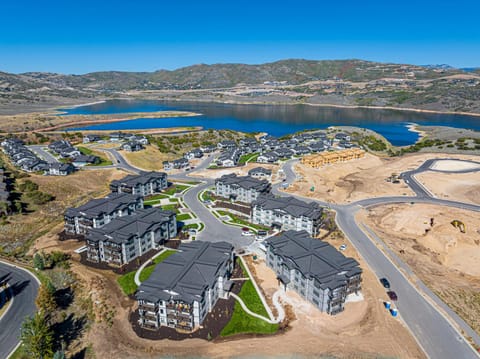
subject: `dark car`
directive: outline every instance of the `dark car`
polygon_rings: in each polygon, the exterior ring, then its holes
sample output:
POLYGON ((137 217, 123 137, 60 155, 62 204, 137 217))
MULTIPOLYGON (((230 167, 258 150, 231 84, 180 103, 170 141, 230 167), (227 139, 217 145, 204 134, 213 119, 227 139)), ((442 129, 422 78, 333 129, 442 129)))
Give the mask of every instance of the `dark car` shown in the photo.
POLYGON ((381 278, 380 281, 381 283, 384 287, 385 288, 389 289, 390 288, 390 284, 388 280, 385 278, 381 278))
POLYGON ((387 294, 390 299, 390 300, 395 301, 398 299, 397 294, 393 291, 388 291, 387 294))

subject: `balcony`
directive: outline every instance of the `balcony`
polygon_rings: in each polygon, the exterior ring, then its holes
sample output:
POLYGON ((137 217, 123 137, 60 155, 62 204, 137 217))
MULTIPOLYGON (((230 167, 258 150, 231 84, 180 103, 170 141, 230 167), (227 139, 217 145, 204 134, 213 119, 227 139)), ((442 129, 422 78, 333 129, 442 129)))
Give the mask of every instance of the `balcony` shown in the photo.
POLYGON ((139 309, 142 310, 148 311, 152 311, 156 312, 158 308, 158 306, 156 304, 152 303, 140 303, 139 305, 139 309))

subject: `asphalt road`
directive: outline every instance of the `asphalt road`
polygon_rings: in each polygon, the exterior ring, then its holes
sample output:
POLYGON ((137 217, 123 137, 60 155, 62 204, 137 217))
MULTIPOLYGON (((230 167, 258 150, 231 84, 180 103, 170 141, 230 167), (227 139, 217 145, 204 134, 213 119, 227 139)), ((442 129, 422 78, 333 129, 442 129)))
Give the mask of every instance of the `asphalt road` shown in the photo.
POLYGON ((13 291, 14 296, 9 309, 0 321, 0 358, 6 358, 17 345, 19 340, 21 325, 25 317, 33 315, 36 311, 35 300, 39 286, 37 280, 27 271, 14 267, 0 261, 0 281, 7 280, 13 291))
MULTIPOLYGON (((387 277, 392 285, 392 289, 396 291, 399 298, 396 305, 402 318, 426 353, 431 358, 478 358, 478 354, 444 316, 439 312, 438 307, 448 314, 453 321, 478 343, 480 343, 480 338, 469 326, 419 280, 415 283, 423 292, 418 292, 412 284, 402 273, 400 269, 408 273, 412 270, 399 258, 395 256, 395 264, 376 246, 382 241, 376 236, 376 243, 369 238, 355 220, 355 213, 362 207, 370 207, 384 204, 395 203, 426 203, 449 206, 476 211, 480 211, 480 206, 434 198, 430 194, 415 178, 416 174, 429 170, 434 161, 430 160, 424 163, 417 169, 403 173, 402 177, 415 193, 416 197, 391 197, 371 198, 346 205, 326 204, 337 212, 336 218, 337 224, 377 276, 378 278, 387 277)), ((296 177, 292 168, 295 161, 290 161, 283 167, 286 177, 286 182, 291 183, 296 177)), ((275 189, 276 194, 286 196, 284 192, 278 191, 278 185, 275 189)), ((326 202, 316 201, 325 206, 326 202)), ((375 233, 369 233, 375 237, 375 233)))
POLYGON ((31 146, 26 146, 31 150, 41 159, 42 159, 48 163, 55 163, 59 161, 50 153, 45 150, 45 146, 41 145, 29 145, 31 146))

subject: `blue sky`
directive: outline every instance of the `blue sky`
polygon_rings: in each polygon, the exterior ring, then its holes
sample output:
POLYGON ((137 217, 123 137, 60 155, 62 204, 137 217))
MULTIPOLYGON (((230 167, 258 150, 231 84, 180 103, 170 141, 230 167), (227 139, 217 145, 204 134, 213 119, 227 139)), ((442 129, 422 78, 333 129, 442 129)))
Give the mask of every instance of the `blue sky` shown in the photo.
POLYGON ((193 64, 226 62, 261 63, 287 58, 336 59, 354 58, 401 63, 428 64, 446 63, 459 67, 480 66, 480 28, 479 24, 480 2, 461 0, 447 4, 441 1, 320 1, 297 0, 293 1, 208 1, 98 0, 94 1, 4 0, 0 5, 0 71, 16 72, 43 71, 79 74, 94 71, 113 70, 136 71, 152 71, 163 68, 172 69, 193 64))

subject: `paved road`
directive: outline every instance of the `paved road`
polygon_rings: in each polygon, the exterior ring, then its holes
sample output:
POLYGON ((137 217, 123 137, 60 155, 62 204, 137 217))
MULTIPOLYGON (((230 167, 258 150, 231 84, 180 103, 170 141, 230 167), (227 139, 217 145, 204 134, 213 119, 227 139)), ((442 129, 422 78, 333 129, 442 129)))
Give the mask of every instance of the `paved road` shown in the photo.
POLYGON ((31 150, 41 159, 42 159, 48 163, 54 163, 59 162, 53 155, 45 150, 45 146, 41 145, 29 145, 31 146, 26 146, 31 150))
MULTIPOLYGON (((363 207, 369 207, 392 203, 428 203, 449 206, 476 211, 480 211, 480 206, 433 198, 427 190, 415 179, 415 175, 428 170, 434 161, 427 161, 417 169, 403 173, 402 177, 415 193, 416 197, 386 197, 365 199, 348 205, 328 204, 333 209, 337 211, 336 220, 339 227, 378 277, 388 277, 394 290, 399 294, 397 305, 402 318, 429 357, 434 358, 478 358, 478 354, 473 349, 450 323, 437 309, 438 306, 449 315, 452 320, 479 344, 480 338, 469 326, 419 280, 415 284, 422 290, 423 295, 417 291, 409 280, 403 276, 400 267, 405 273, 413 274, 410 268, 399 257, 395 256, 395 264, 376 246, 384 244, 374 233, 370 233, 377 241, 373 242, 355 220, 355 213, 363 207), (435 302, 435 306, 430 302, 435 302)), ((290 161, 285 165, 284 170, 288 182, 296 178, 292 168, 295 161, 290 161)), ((275 192, 280 195, 287 195, 276 188, 275 192)), ((325 202, 317 201, 324 206, 325 202)), ((458 172, 471 172, 471 170, 458 172)))
POLYGON ((13 291, 14 295, 13 302, 11 302, 10 307, 0 321, 0 358, 6 358, 17 345, 19 340, 21 325, 25 317, 33 315, 36 311, 35 300, 39 286, 37 280, 28 272, 1 262, 0 263, 0 280, 7 280, 13 291))
POLYGON ((109 153, 113 156, 114 160, 114 165, 113 167, 121 168, 134 173, 140 173, 142 170, 129 164, 117 150, 113 149, 101 149, 101 150, 109 153), (116 160, 116 165, 115 163, 116 160))

